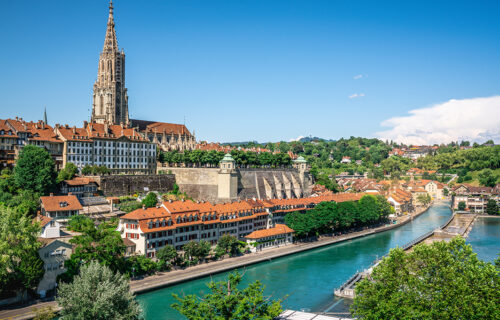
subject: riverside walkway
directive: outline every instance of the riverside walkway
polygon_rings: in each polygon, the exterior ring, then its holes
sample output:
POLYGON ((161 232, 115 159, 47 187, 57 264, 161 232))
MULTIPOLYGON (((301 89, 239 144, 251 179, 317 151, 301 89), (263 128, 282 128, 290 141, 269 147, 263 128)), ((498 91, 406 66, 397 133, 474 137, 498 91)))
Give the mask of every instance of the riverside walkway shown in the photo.
MULTIPOLYGON (((431 231, 413 240, 402 247, 406 252, 411 252, 414 246, 420 243, 430 244, 435 241, 449 241, 456 236, 460 236, 467 238, 468 234, 472 228, 474 222, 478 215, 477 214, 463 213, 454 213, 440 228, 431 231)), ((373 266, 355 274, 344 283, 338 289, 334 290, 334 294, 339 297, 353 299, 355 295, 355 291, 354 290, 357 283, 363 279, 370 276, 374 268, 380 263, 381 259, 377 260, 373 266)))

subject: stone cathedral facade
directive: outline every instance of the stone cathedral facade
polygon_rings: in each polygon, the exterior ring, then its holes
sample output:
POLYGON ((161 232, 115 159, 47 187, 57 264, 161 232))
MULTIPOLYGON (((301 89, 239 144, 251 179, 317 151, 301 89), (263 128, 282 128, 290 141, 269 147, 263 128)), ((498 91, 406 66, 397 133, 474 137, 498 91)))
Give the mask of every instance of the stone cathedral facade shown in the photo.
POLYGON ((158 145, 159 148, 164 151, 177 150, 182 151, 195 149, 196 141, 194 134, 191 133, 184 124, 178 124, 132 119, 129 118, 128 100, 127 89, 125 86, 125 55, 124 51, 119 49, 116 33, 115 26, 112 1, 110 1, 106 34, 103 49, 99 58, 97 78, 93 87, 93 104, 92 109, 91 122, 95 123, 111 125, 119 125, 125 128, 134 128, 140 133, 142 137, 158 145))

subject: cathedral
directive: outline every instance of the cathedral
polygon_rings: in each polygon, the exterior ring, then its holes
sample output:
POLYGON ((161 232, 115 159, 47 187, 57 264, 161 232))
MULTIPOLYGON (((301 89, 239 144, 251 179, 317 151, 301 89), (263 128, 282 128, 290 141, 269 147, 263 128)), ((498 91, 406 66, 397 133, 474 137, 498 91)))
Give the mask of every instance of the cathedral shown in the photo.
POLYGON ((187 150, 193 150, 196 145, 196 140, 194 135, 187 129, 185 125, 133 119, 129 118, 128 100, 127 89, 125 86, 125 54, 123 50, 119 50, 115 27, 112 1, 110 1, 109 8, 109 13, 106 32, 103 49, 99 58, 97 78, 93 87, 93 100, 91 122, 95 123, 113 125, 119 125, 130 128, 134 128, 146 139, 157 144, 161 150, 165 151, 176 150, 182 151, 187 150))

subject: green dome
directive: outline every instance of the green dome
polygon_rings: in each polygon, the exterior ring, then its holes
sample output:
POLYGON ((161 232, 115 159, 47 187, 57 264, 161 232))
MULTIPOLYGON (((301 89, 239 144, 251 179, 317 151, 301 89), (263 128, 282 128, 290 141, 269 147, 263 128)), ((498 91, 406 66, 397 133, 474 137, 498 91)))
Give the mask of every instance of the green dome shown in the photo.
POLYGON ((222 162, 234 162, 234 160, 231 155, 230 153, 227 153, 221 161, 222 162))
POLYGON ((301 156, 300 156, 295 160, 293 161, 296 163, 307 163, 307 161, 301 156))

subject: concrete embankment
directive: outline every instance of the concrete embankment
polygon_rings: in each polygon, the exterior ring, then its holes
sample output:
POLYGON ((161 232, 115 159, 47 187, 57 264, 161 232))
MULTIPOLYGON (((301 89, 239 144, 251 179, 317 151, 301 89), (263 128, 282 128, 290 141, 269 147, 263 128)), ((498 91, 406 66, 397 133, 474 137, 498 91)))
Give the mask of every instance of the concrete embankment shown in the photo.
MULTIPOLYGON (((248 254, 240 257, 230 258, 220 261, 212 262, 191 267, 187 269, 173 271, 148 277, 144 279, 131 281, 131 291, 135 293, 142 293, 200 278, 223 272, 232 270, 286 256, 309 250, 318 248, 345 241, 363 237, 399 227, 411 221, 413 217, 407 216, 395 224, 386 225, 379 227, 333 237, 326 237, 314 242, 295 244, 267 250, 252 254, 248 254)), ((418 215, 422 214, 426 209, 418 213, 418 215)))

